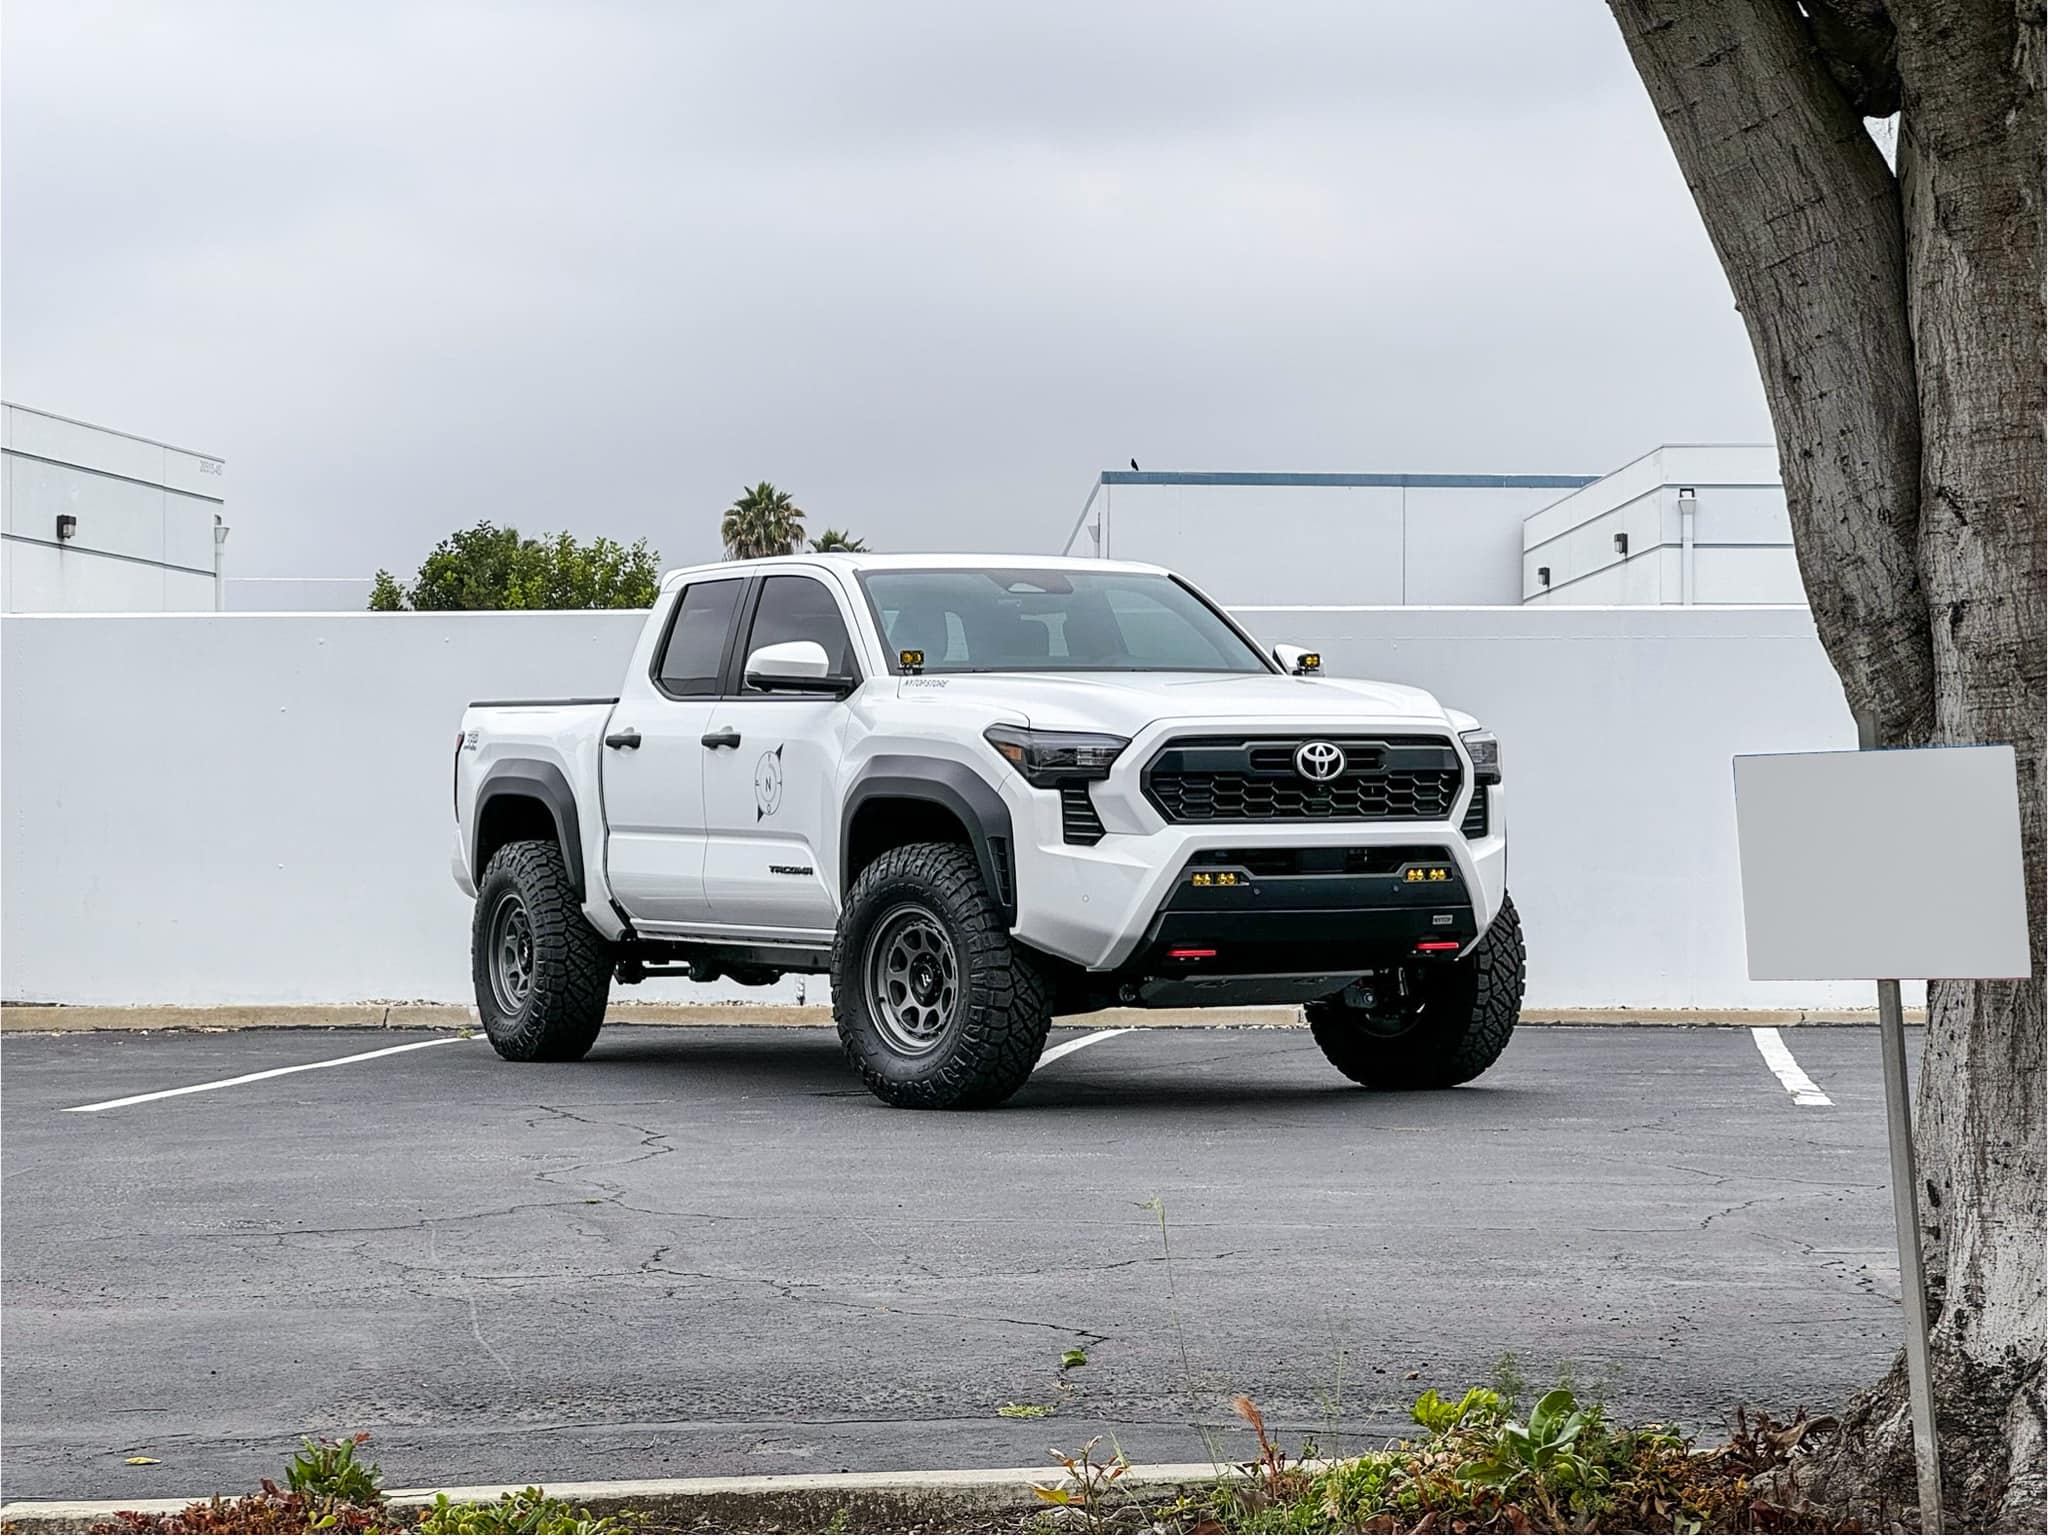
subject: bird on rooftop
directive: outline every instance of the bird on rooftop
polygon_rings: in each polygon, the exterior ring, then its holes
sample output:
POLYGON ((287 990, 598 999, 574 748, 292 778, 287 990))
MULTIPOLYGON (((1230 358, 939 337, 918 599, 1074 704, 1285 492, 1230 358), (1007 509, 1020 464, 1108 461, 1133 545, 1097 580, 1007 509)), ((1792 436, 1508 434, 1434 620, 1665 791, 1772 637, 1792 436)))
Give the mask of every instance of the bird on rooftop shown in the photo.
POLYGON ((1129 460, 1131 469, 1135 472, 1139 472, 1139 465, 1134 457, 1129 460))

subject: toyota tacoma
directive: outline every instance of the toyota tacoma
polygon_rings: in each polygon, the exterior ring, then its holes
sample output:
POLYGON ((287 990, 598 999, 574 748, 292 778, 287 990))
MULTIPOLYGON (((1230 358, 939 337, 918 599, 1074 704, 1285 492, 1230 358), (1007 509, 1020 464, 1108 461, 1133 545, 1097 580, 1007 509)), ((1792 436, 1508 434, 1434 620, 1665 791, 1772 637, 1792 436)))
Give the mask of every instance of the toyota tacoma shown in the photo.
POLYGON ((454 756, 455 876, 474 905, 472 967, 482 1027, 501 1056, 525 1062, 580 1059, 599 1035, 611 985, 660 976, 766 985, 789 973, 828 974, 843 1049, 871 1091, 894 1106, 991 1106, 1017 1091, 1038 1062, 1052 1017, 1103 1008, 1303 1004, 1316 1043, 1340 1072, 1377 1089, 1448 1087, 1486 1071, 1509 1041, 1523 991, 1525 945, 1508 891, 1500 747, 1490 732, 1416 688, 1324 675, 1315 653, 1260 643, 1191 584, 1155 566, 1093 560, 827 554, 724 563, 666 575, 614 698, 476 702, 465 713, 454 756))

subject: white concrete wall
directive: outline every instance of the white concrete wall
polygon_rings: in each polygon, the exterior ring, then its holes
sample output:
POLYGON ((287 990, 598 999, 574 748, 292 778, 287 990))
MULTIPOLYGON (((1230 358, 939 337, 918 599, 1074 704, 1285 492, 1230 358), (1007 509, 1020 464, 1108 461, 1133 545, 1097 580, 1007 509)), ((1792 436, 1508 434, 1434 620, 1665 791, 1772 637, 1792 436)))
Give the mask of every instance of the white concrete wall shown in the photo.
POLYGON ((223 506, 225 472, 222 460, 7 403, 0 407, 0 612, 210 611, 216 607, 214 527, 223 506), (60 543, 56 535, 57 518, 67 514, 76 518, 75 535, 60 543))
POLYGON ((1385 485, 1144 483, 1100 484, 1093 504, 1063 552, 1169 564, 1223 603, 1309 602, 1378 605, 1515 604, 1520 601, 1517 570, 1524 518, 1564 493, 1556 487, 1385 485), (1101 523, 1106 552, 1090 530, 1101 523))
MULTIPOLYGON (((642 615, 624 614, 29 616, 0 620, 0 769, 5 781, 0 990, 9 998, 109 1004, 467 999, 467 909, 448 873, 450 764, 458 713, 470 697, 612 694, 642 615)), ((1422 684, 1499 730, 1504 742, 1512 835, 1511 883, 1530 937, 1532 1003, 1560 1006, 1716 1007, 1862 1004, 1867 988, 1744 980, 1729 759, 1736 753, 1849 746, 1854 734, 1833 677, 1802 609, 1250 608, 1242 615, 1261 637, 1320 647, 1331 670, 1422 684)))
POLYGON ((461 711, 470 698, 614 693, 642 612, 561 615, 23 616, 0 620, 0 774, 4 774, 4 842, 0 842, 0 989, 7 998, 125 1003, 463 998, 466 989, 466 905, 449 876, 451 752, 461 711))

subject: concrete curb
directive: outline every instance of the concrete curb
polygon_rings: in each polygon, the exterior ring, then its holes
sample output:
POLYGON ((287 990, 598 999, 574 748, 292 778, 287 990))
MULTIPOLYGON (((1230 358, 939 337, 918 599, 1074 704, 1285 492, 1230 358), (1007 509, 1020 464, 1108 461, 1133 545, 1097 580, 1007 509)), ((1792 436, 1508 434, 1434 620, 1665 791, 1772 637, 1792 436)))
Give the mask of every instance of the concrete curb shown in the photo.
MULTIPOLYGON (((65 1033, 99 1031, 218 1031, 291 1028, 362 1029, 455 1029, 476 1026, 474 1009, 454 1004, 233 1005, 208 1007, 55 1005, 13 1003, 0 1005, 0 1033, 65 1033)), ((1875 1010, 1655 1010, 1546 1008, 1523 1010, 1521 1026, 1581 1026, 1784 1027, 1875 1024, 1875 1010)), ((829 1007, 746 1004, 620 1004, 608 1008, 607 1023, 623 1025, 825 1027, 832 1023, 829 1007)), ((1300 1011, 1292 1007, 1154 1010, 1112 1009, 1059 1021, 1079 1028, 1163 1027, 1244 1028, 1299 1027, 1300 1011)), ((1925 1009, 1908 1009, 1907 1022, 1925 1022, 1925 1009)))
MULTIPOLYGON (((1020 1513, 1046 1507, 1031 1493, 1032 1484, 1056 1485, 1061 1469, 1045 1467, 885 1473, 805 1474, 685 1478, 606 1482, 542 1482, 545 1492, 603 1516, 632 1513, 653 1526, 674 1530, 897 1531, 1020 1513)), ((175 1515, 190 1499, 19 1501, 0 1506, 0 1527, 25 1532, 78 1532, 123 1510, 175 1515)), ((1140 1494, 1158 1499, 1235 1474, 1206 1463, 1134 1466, 1119 1483, 1114 1502, 1140 1494)), ((400 1517, 431 1504, 437 1491, 458 1502, 491 1502, 526 1485, 510 1484, 395 1491, 387 1494, 387 1507, 400 1517)))

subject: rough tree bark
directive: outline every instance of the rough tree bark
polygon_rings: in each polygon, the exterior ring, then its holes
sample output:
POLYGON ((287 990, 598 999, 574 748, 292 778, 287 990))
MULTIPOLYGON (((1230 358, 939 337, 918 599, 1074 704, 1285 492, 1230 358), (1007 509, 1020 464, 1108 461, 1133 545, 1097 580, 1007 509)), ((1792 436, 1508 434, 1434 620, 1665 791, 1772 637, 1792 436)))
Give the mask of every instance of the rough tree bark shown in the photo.
MULTIPOLYGON (((2018 754, 2035 979, 2020 983, 1936 983, 1916 1105, 1932 1295, 1937 1405, 1947 1502, 1964 1522, 2005 1531, 2044 1529, 2044 1245, 2048 1245, 2048 1148, 2044 1148, 2043 890, 2044 600, 2044 255, 2043 4, 2032 0, 1609 0, 1745 317, 1773 416, 1799 562, 1818 630, 1854 709, 1875 713, 1884 742, 2012 742, 2018 754), (1885 166, 1861 119, 1900 112, 1898 175, 1885 166)), ((1901 1363, 1852 1405, 1832 1457, 1815 1463, 1810 1486, 1825 1496, 1912 1504, 1910 1433, 1901 1363)))

